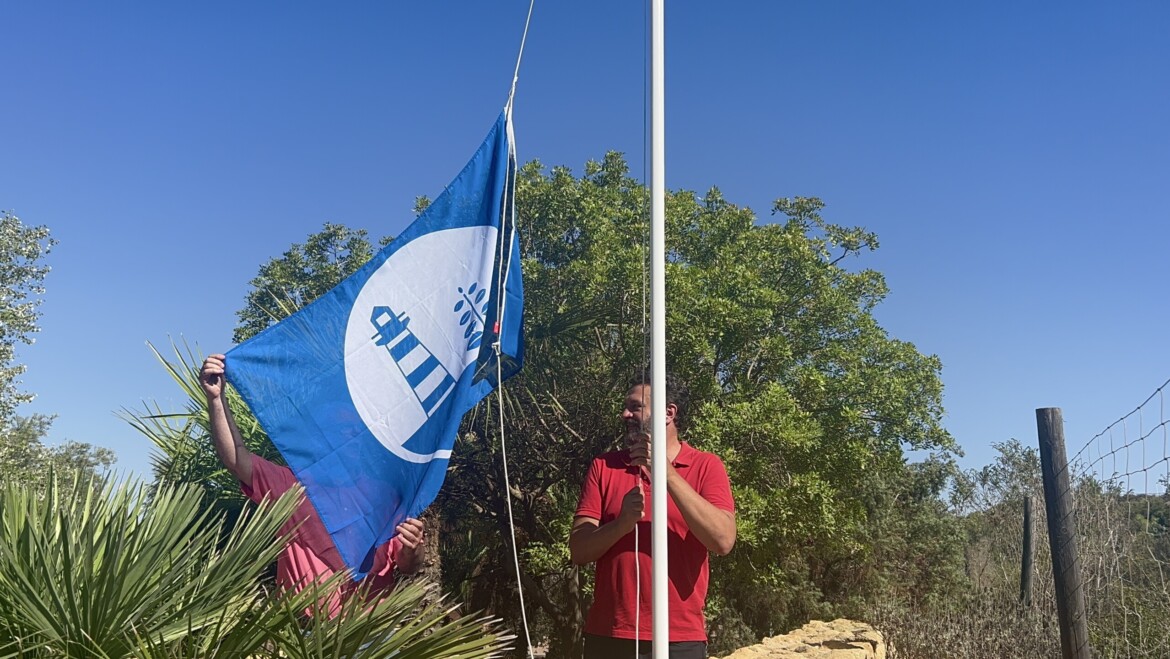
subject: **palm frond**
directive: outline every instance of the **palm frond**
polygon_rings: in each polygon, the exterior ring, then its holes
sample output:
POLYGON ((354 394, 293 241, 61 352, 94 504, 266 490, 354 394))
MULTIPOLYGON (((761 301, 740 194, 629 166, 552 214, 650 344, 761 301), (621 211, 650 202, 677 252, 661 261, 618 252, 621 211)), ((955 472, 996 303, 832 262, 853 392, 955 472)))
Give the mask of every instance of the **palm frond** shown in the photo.
POLYGON ((172 645, 224 619, 249 615, 260 597, 258 578, 284 545, 276 533, 298 503, 295 495, 262 505, 255 514, 245 516, 221 539, 223 521, 202 506, 202 494, 196 486, 163 484, 150 493, 143 483, 106 478, 90 487, 69 488, 78 495, 66 498, 54 479, 44 499, 11 484, 0 492, 0 602, 0 629, 7 633, 0 641, 0 654, 34 651, 30 656, 122 657, 132 655, 145 639, 160 647, 172 645))
POLYGON ((453 620, 447 619, 455 608, 439 598, 428 604, 427 595, 431 586, 420 580, 402 584, 383 599, 371 604, 361 592, 343 601, 336 617, 330 618, 325 610, 325 599, 320 594, 329 592, 330 584, 326 583, 281 600, 288 620, 307 608, 313 612, 302 626, 285 626, 277 641, 281 656, 291 659, 318 659, 352 657, 356 659, 426 659, 446 657, 485 659, 503 656, 510 648, 515 636, 502 631, 496 618, 469 616, 453 620))

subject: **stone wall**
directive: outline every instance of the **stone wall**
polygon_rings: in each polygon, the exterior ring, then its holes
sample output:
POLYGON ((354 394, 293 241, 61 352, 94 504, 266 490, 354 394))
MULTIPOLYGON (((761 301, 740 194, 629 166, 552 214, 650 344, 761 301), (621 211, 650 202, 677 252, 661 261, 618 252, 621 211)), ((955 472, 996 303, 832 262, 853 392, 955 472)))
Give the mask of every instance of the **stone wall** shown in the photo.
POLYGON ((738 650, 723 659, 887 659, 887 650, 882 634, 867 624, 844 619, 838 619, 831 622, 813 621, 801 628, 787 634, 764 639, 760 644, 738 650))

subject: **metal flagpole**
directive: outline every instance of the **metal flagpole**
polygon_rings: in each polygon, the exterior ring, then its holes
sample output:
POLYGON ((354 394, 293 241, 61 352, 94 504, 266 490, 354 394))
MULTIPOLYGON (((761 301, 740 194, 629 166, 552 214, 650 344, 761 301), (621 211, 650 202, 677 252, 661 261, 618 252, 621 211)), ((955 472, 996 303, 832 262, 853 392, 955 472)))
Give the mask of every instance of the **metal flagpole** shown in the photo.
POLYGON ((652 375, 651 382, 652 442, 651 460, 652 492, 652 621, 653 659, 668 659, 669 621, 667 554, 667 485, 666 404, 665 259, 664 81, 664 0, 651 0, 651 233, 651 353, 652 375))

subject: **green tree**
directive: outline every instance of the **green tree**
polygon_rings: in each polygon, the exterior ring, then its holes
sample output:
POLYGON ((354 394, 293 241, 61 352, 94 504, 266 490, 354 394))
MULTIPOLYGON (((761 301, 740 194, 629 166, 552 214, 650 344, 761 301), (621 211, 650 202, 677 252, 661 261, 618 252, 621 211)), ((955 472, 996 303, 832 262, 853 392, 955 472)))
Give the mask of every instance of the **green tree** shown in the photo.
POLYGON ((26 226, 14 213, 0 211, 0 487, 9 483, 19 483, 38 495, 42 494, 51 473, 88 480, 115 462, 112 451, 85 443, 70 441, 57 446, 46 446, 42 441, 47 435, 54 417, 40 414, 23 417, 16 414, 17 406, 34 398, 31 394, 19 390, 19 377, 27 367, 16 362, 15 347, 20 343, 31 345, 39 328, 41 296, 44 292, 43 282, 50 269, 43 261, 56 243, 45 226, 26 226))
POLYGON ((42 262, 56 242, 51 238, 48 228, 27 226, 15 215, 6 211, 0 211, 0 423, 6 422, 19 404, 31 400, 32 396, 19 390, 19 377, 26 367, 16 362, 15 348, 18 343, 33 344, 33 335, 37 332, 44 278, 50 268, 42 262))
POLYGON ((54 475, 71 482, 75 479, 86 482, 105 471, 115 460, 113 452, 109 449, 75 441, 70 441, 54 446, 47 446, 42 442, 50 427, 53 418, 43 415, 32 415, 28 417, 13 416, 0 423, 0 487, 9 484, 17 484, 35 494, 43 494, 54 475))
POLYGON ((250 283, 251 287, 245 307, 238 312, 239 323, 232 338, 237 344, 258 333, 276 321, 287 316, 327 291, 370 259, 374 252, 365 230, 354 230, 335 223, 326 223, 321 231, 312 235, 302 244, 295 244, 278 259, 272 259, 261 267, 259 273, 250 283))

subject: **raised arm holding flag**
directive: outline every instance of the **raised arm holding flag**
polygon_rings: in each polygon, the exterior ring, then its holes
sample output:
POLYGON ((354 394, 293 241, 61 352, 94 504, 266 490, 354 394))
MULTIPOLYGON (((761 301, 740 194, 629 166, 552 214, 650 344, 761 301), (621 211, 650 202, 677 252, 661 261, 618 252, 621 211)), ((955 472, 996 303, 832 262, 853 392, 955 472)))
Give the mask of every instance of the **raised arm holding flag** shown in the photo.
MULTIPOLYGON (((203 363, 200 373, 200 383, 207 399, 210 430, 217 454, 227 470, 237 479, 244 494, 257 503, 266 498, 276 499, 298 484, 290 469, 255 455, 247 449, 224 398, 223 355, 210 355, 203 363)), ((311 502, 303 498, 300 505, 280 531, 290 540, 277 560, 277 583, 280 588, 296 592, 315 582, 324 581, 345 567, 311 502)), ((419 570, 425 536, 423 522, 409 518, 397 527, 395 537, 378 548, 373 568, 362 582, 350 582, 329 595, 322 608, 331 616, 336 615, 343 599, 363 587, 371 598, 387 593, 395 586, 396 573, 413 574, 419 570)))

